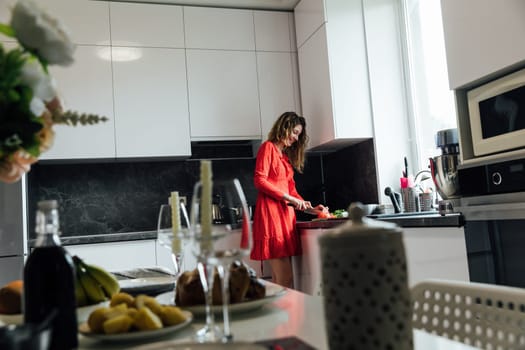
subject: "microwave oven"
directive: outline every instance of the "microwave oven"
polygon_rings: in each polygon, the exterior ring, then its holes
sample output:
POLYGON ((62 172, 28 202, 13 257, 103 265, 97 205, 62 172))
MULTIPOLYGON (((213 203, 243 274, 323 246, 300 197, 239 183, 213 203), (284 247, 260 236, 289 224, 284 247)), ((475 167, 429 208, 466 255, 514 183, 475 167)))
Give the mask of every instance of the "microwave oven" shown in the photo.
POLYGON ((473 154, 477 157, 525 148, 525 69, 520 70, 467 91, 468 115, 470 124, 473 154))

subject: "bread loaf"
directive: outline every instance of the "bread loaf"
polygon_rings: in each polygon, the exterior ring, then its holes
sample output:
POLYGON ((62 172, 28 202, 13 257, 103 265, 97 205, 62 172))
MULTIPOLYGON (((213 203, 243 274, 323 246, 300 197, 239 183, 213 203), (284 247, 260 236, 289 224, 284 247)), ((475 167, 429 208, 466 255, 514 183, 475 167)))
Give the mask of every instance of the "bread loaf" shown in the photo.
MULTIPOLYGON (((250 273, 249 268, 244 264, 240 262, 234 262, 230 268, 230 303, 237 303, 245 301, 249 299, 251 300, 263 298, 265 295, 265 286, 257 280, 254 272, 250 273)), ((197 269, 188 271, 181 274, 176 283, 175 304, 181 306, 203 305, 205 303, 203 290, 198 271, 197 269)), ((219 277, 217 271, 215 272, 213 291, 213 304, 216 305, 222 304, 222 295, 219 277)))

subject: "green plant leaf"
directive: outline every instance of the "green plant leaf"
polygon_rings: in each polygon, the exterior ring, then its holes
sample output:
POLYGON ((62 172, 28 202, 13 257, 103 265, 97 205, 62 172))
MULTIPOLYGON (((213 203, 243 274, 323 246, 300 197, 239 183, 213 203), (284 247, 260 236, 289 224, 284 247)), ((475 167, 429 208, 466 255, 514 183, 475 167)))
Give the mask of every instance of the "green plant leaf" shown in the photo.
POLYGON ((2 23, 0 23, 0 32, 9 37, 15 37, 15 33, 14 29, 10 26, 2 23))

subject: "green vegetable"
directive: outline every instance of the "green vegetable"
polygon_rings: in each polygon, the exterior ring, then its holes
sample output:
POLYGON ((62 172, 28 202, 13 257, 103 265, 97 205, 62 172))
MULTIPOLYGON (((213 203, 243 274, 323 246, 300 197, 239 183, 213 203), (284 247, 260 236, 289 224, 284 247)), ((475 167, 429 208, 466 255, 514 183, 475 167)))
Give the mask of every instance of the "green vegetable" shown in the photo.
POLYGON ((348 212, 344 209, 338 209, 333 212, 333 215, 338 218, 344 218, 348 217, 348 212))

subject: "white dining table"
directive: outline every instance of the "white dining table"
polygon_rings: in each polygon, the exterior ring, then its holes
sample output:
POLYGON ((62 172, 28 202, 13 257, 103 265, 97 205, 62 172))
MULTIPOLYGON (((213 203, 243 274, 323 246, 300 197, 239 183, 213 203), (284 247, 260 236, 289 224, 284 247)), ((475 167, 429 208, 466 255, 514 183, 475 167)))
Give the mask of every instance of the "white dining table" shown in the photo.
MULTIPOLYGON (((329 348, 326 337, 323 303, 322 297, 308 295, 288 288, 283 295, 264 305, 257 310, 232 315, 231 329, 234 337, 234 341, 252 342, 294 336, 315 348, 321 350, 329 348)), ((204 326, 204 317, 196 318, 190 325, 173 333, 158 338, 144 341, 122 342, 104 342, 79 335, 79 350, 96 349, 100 350, 111 349, 128 349, 153 342, 161 342, 188 343, 193 341, 192 337, 196 330, 204 326)), ((471 350, 477 348, 455 341, 419 330, 414 329, 414 350, 471 350)), ((219 315, 217 322, 221 325, 221 319, 219 315)))

